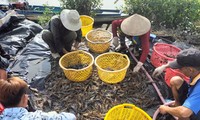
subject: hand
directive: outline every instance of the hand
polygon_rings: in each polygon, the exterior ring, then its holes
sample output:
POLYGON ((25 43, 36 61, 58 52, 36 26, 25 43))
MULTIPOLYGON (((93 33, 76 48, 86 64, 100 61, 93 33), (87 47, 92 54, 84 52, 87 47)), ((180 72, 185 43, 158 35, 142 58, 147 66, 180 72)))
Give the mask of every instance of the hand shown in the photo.
POLYGON ((68 52, 64 47, 63 50, 62 50, 64 54, 68 53, 68 52))
POLYGON ((71 50, 73 51, 78 50, 79 44, 79 42, 75 41, 74 45, 73 45, 71 50))
POLYGON ((75 51, 78 50, 76 47, 72 46, 71 51, 75 51))
POLYGON ((119 41, 118 37, 114 37, 112 40, 112 44, 116 47, 119 46, 119 41))
POLYGON ((119 44, 115 49, 115 51, 119 51, 121 49, 121 45, 119 44))
POLYGON ((159 108, 160 113, 162 114, 166 114, 167 112, 166 111, 166 107, 167 107, 169 106, 161 105, 159 108))
POLYGON ((154 71, 152 76, 155 77, 159 75, 165 70, 166 66, 164 65, 161 66, 156 68, 154 71))
POLYGON ((142 67, 143 63, 139 61, 135 67, 134 66, 133 73, 137 73, 140 69, 142 67))

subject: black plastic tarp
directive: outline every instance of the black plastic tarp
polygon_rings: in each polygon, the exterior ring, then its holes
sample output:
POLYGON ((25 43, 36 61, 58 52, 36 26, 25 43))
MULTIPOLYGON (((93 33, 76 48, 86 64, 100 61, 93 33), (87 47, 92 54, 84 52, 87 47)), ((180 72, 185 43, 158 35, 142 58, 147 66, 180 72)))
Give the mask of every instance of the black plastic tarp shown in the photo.
POLYGON ((14 19, 17 21, 12 21, 12 23, 9 23, 6 28, 2 31, 0 33, 0 43, 3 48, 7 53, 11 55, 13 59, 11 59, 9 64, 8 71, 11 75, 18 76, 24 79, 29 84, 33 87, 35 87, 39 89, 43 89, 44 81, 46 77, 50 72, 51 70, 50 57, 50 53, 48 45, 42 40, 41 35, 42 28, 40 25, 33 22, 25 19, 24 20, 20 20, 14 19))

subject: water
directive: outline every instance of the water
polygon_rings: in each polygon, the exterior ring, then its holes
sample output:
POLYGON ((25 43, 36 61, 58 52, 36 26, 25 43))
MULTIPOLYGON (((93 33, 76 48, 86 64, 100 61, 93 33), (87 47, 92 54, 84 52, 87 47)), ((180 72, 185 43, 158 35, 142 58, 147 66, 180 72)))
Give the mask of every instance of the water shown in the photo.
MULTIPOLYGON (((103 0, 102 1, 103 4, 102 9, 113 9, 120 8, 123 4, 124 6, 124 0, 118 0, 119 1, 115 4, 113 3, 117 0, 103 0)), ((59 0, 26 0, 28 1, 30 5, 39 5, 48 4, 50 6, 60 6, 60 4, 59 0)), ((21 1, 25 1, 23 0, 0 0, 1 2, 1 4, 8 4, 10 2, 21 1)))

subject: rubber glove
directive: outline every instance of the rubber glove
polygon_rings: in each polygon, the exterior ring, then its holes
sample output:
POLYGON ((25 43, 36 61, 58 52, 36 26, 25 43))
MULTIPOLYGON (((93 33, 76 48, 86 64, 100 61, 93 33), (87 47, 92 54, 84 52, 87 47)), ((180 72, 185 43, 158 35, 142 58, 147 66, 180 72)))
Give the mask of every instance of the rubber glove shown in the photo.
POLYGON ((152 76, 155 77, 159 75, 165 70, 166 66, 167 65, 163 65, 161 66, 156 68, 154 71, 152 76))
POLYGON ((121 48, 121 44, 119 44, 115 49, 116 51, 120 49, 121 48))
POLYGON ((143 64, 143 63, 139 61, 135 67, 134 66, 133 73, 135 73, 139 71, 143 64))
POLYGON ((114 37, 112 41, 112 44, 116 47, 120 46, 119 45, 119 41, 118 37, 114 37))

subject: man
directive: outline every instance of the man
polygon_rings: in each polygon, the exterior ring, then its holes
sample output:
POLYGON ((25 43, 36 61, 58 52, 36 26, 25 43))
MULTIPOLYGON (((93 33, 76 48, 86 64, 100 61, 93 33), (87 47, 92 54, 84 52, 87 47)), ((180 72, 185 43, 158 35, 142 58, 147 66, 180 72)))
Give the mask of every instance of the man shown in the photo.
POLYGON ((61 56, 71 51, 73 43, 74 43, 73 50, 77 50, 78 48, 78 46, 81 41, 82 36, 81 29, 80 29, 82 24, 81 21, 79 13, 75 10, 71 10, 65 9, 61 11, 60 16, 58 15, 53 16, 50 21, 49 23, 48 30, 44 30, 42 34, 42 37, 45 42, 49 45, 53 57, 59 57, 59 55, 61 56), (75 39, 75 44, 74 42, 75 39))
MULTIPOLYGON (((200 55, 200 51, 196 49, 184 49, 186 50, 182 50, 177 56, 176 60, 175 60, 172 62, 170 62, 166 65, 162 66, 158 68, 154 71, 153 75, 160 74, 164 69, 169 67, 173 69, 178 69, 184 74, 189 77, 190 77, 190 82, 188 86, 187 87, 187 83, 184 80, 178 79, 173 80, 173 82, 170 81, 171 85, 175 86, 175 87, 174 91, 172 88, 172 92, 174 97, 179 96, 177 97, 179 101, 183 100, 183 103, 180 102, 181 105, 180 106, 170 107, 162 105, 159 107, 160 113, 164 114, 168 113, 179 118, 180 120, 185 119, 196 120, 200 120, 200 104, 199 106, 200 100, 200 55), (189 91, 184 93, 183 91, 188 89, 188 90, 189 91), (179 93, 183 93, 181 97, 179 93)), ((177 101, 177 99, 174 100, 177 101)))
POLYGON ((26 82, 18 77, 11 77, 11 78, 4 80, 0 79, 0 102, 4 107, 5 108, 0 116, 0 120, 76 120, 76 119, 75 115, 71 113, 63 112, 59 114, 54 111, 49 112, 47 113, 40 110, 36 110, 35 112, 28 112, 26 108, 28 104, 28 97, 27 93, 29 90, 29 88, 26 82))
POLYGON ((142 50, 142 53, 140 57, 140 59, 136 66, 134 67, 133 72, 138 72, 142 66, 144 62, 145 62, 149 52, 149 44, 150 34, 151 24, 149 20, 145 17, 138 14, 135 14, 125 19, 115 20, 112 22, 112 26, 113 40, 114 42, 112 43, 116 44, 116 41, 120 40, 120 44, 117 48, 116 47, 117 51, 122 51, 126 49, 127 49, 127 47, 125 43, 125 37, 129 38, 132 42, 133 36, 134 36, 133 44, 136 44, 136 46, 139 50, 140 46, 142 50), (117 33, 118 31, 118 35, 117 33))

